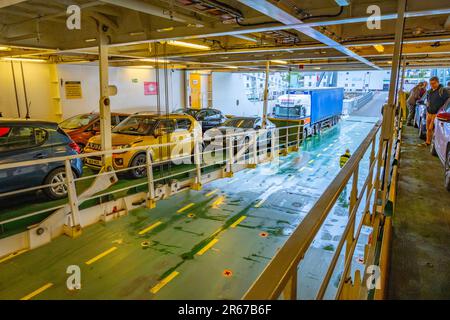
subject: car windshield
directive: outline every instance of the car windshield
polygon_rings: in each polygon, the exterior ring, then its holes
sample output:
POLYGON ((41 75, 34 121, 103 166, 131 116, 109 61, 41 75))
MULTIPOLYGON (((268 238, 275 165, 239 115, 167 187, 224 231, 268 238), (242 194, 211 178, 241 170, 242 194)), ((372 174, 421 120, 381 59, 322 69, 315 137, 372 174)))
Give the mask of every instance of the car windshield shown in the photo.
POLYGON ((243 128, 253 128, 254 126, 254 119, 245 119, 239 118, 237 119, 230 119, 224 122, 223 125, 224 126, 228 127, 243 128))
POLYGON ((148 116, 131 116, 126 119, 120 123, 114 128, 112 132, 115 133, 134 135, 147 135, 153 132, 156 124, 157 120, 148 116))
POLYGON ((60 123, 60 127, 63 129, 77 129, 87 125, 98 117, 98 115, 96 114, 81 114, 83 115, 78 115, 70 118, 60 123))

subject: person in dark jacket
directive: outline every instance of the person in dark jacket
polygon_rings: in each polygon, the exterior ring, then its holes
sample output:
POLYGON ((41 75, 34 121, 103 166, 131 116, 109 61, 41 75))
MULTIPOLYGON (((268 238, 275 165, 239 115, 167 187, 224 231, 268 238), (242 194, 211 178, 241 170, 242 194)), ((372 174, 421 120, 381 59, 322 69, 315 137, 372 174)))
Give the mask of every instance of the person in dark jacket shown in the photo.
POLYGON ((427 93, 427 107, 426 126, 427 132, 426 143, 420 144, 422 146, 430 146, 434 130, 434 122, 436 115, 450 97, 448 91, 439 83, 439 79, 437 77, 433 77, 430 79, 430 83, 431 89, 427 93))
POLYGON ((407 101, 408 111, 407 124, 408 126, 412 126, 414 121, 416 105, 417 101, 421 100, 425 93, 426 93, 425 84, 424 82, 421 82, 418 84, 410 91, 409 96, 407 101))

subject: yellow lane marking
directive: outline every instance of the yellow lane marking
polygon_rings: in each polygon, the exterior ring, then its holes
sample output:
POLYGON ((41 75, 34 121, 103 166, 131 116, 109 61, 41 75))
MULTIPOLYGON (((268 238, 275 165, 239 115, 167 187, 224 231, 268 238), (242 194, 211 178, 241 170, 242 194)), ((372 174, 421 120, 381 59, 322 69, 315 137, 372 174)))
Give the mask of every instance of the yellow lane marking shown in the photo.
POLYGON ((311 164, 315 161, 313 160, 311 160, 307 163, 311 164))
POLYGON ((216 199, 212 204, 212 208, 213 208, 217 209, 224 201, 225 197, 224 196, 220 196, 216 198, 216 199))
POLYGON ((48 283, 43 286, 29 294, 20 299, 21 300, 29 300, 39 294, 51 287, 53 286, 53 283, 48 283))
POLYGON ((213 190, 205 195, 207 196, 205 197, 208 197, 214 194, 220 190, 218 189, 214 189, 216 190, 213 190))
POLYGON ((230 228, 234 228, 238 225, 245 219, 246 219, 247 216, 243 215, 245 216, 242 216, 231 225, 230 228))
POLYGON ((27 249, 22 249, 24 250, 20 250, 9 255, 5 257, 0 259, 0 263, 4 262, 13 258, 19 255, 28 251, 27 249))
POLYGON ((137 234, 142 235, 150 231, 155 228, 161 224, 163 223, 160 221, 158 221, 144 229, 138 232, 140 233, 137 234))
POLYGON ((111 247, 111 248, 98 255, 91 259, 85 262, 88 266, 89 265, 93 263, 102 258, 111 253, 117 249, 117 247, 111 247))
POLYGON ((197 253, 197 255, 202 255, 208 250, 215 244, 220 240, 217 239, 213 239, 200 250, 197 253))
POLYGON ((263 199, 259 201, 255 206, 257 208, 259 208, 266 200, 267 199, 263 199))
POLYGON ((166 277, 153 287, 150 290, 151 293, 155 294, 168 283, 174 279, 179 273, 178 271, 174 271, 166 277))
POLYGON ((195 205, 194 203, 191 203, 187 205, 178 210, 177 213, 181 213, 186 210, 195 205))

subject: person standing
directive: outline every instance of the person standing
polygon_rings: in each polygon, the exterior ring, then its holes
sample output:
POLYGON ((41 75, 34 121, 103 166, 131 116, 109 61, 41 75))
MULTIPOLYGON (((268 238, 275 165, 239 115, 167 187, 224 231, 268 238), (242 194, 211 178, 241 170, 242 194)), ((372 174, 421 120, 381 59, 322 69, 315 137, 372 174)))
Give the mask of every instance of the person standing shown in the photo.
POLYGON ((423 96, 426 92, 425 82, 421 82, 418 84, 410 91, 409 96, 407 101, 408 111, 407 124, 408 126, 412 126, 414 121, 416 105, 417 101, 419 101, 423 96))
POLYGON ((340 168, 343 168, 349 159, 350 159, 351 155, 350 150, 348 149, 346 149, 345 153, 340 156, 339 165, 340 163, 340 168))
POLYGON ((427 129, 426 142, 421 144, 419 146, 430 146, 434 130, 434 122, 436 115, 450 97, 448 92, 439 82, 438 77, 433 77, 430 79, 430 83, 431 89, 427 93, 427 105, 426 128, 427 129))

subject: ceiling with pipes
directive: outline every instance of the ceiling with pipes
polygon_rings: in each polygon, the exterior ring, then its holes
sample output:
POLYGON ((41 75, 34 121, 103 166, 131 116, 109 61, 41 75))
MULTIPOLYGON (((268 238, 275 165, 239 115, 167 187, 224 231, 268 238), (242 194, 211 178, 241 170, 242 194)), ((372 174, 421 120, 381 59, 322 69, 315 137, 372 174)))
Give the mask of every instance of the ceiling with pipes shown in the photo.
MULTIPOLYGON (((242 72, 264 70, 266 61, 270 61, 272 70, 340 70, 389 68, 392 60, 397 12, 397 1, 350 0, 147 0, 0 0, 0 59, 37 59, 60 63, 97 63, 100 32, 106 33, 110 64, 114 66, 147 66, 158 67, 162 65, 180 69, 242 72), (73 4, 80 9, 80 28, 68 29, 68 21, 73 23, 73 4), (379 9, 380 14, 379 29, 373 19, 368 22, 366 18, 379 9)), ((407 5, 403 53, 411 67, 447 67, 450 63, 450 0, 408 0, 407 5)))

